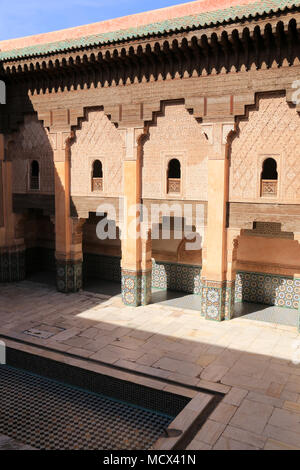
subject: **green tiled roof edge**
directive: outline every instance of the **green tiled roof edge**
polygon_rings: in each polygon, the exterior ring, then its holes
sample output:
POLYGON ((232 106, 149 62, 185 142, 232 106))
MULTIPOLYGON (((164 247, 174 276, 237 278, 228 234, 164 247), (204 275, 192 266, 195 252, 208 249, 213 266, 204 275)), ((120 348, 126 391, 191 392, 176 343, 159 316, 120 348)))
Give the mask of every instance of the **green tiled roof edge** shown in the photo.
POLYGON ((175 32, 181 29, 203 27, 214 25, 230 21, 235 21, 268 13, 280 11, 288 8, 290 9, 300 5, 300 0, 261 0, 251 4, 233 6, 225 9, 201 13, 172 19, 128 29, 97 34, 75 39, 65 40, 30 46, 23 48, 0 52, 0 61, 15 59, 25 57, 32 57, 54 53, 91 46, 104 44, 144 37, 151 35, 175 32))

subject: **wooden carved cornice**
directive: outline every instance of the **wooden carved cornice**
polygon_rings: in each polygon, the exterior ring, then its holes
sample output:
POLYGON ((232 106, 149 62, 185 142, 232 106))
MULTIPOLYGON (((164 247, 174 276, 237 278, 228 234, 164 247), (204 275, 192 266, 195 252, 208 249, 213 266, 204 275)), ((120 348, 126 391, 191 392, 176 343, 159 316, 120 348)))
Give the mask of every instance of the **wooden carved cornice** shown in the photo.
POLYGON ((231 118, 244 115, 246 106, 255 103, 255 93, 274 90, 286 92, 287 100, 292 102, 293 91, 292 84, 300 73, 300 11, 296 11, 248 21, 242 21, 225 26, 188 31, 129 41, 113 45, 87 47, 83 49, 19 60, 9 60, 4 63, 0 72, 7 84, 7 105, 1 107, 0 120, 0 132, 12 132, 22 123, 24 114, 35 112, 49 129, 59 121, 69 129, 78 125, 79 119, 85 116, 85 108, 101 106, 112 121, 121 128, 132 127, 142 127, 153 120, 155 113, 160 112, 163 101, 182 99, 187 109, 198 119, 211 122, 220 118, 231 118), (203 81, 196 78, 203 77, 203 81))
POLYGON ((221 27, 163 35, 153 38, 129 41, 116 45, 98 46, 88 47, 84 49, 15 60, 8 60, 2 64, 2 73, 8 82, 18 82, 33 93, 41 93, 97 87, 105 87, 115 85, 162 79, 171 79, 189 76, 207 75, 219 72, 223 69, 227 72, 271 67, 274 62, 280 67, 285 59, 290 66, 300 57, 300 13, 296 12, 265 19, 259 19, 221 27))

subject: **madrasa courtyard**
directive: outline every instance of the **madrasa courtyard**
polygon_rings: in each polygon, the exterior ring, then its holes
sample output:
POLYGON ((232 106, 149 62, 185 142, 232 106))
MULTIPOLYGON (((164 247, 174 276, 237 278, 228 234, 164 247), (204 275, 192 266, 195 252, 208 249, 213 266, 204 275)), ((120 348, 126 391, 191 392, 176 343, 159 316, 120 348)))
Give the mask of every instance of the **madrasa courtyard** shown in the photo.
POLYGON ((300 73, 300 3, 290 0, 200 0, 180 5, 48 33, 0 41, 0 450, 149 450, 157 452, 215 450, 300 450, 300 73))

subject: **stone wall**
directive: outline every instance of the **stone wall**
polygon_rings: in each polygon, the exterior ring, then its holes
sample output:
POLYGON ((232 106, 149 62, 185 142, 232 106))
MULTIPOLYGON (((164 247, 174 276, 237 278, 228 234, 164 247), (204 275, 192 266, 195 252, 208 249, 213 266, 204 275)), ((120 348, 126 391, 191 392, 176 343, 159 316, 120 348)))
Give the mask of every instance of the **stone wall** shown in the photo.
POLYGON ((71 148, 71 196, 106 196, 115 197, 123 194, 122 168, 123 146, 124 145, 120 133, 107 117, 101 109, 92 109, 87 112, 86 119, 82 121, 80 128, 76 132, 76 139, 71 148), (103 191, 99 192, 92 192, 91 184, 92 168, 93 162, 97 159, 102 162, 103 174, 103 191))
POLYGON ((40 169, 40 188, 39 193, 54 194, 54 174, 53 151, 49 139, 47 130, 45 130, 41 122, 39 122, 36 115, 25 115, 24 122, 20 127, 19 131, 13 134, 8 146, 8 157, 12 160, 13 176, 13 193, 27 193, 29 186, 29 174, 30 164, 32 160, 38 160, 40 169))
POLYGON ((158 116, 156 124, 150 127, 148 140, 144 144, 142 173, 143 171, 143 197, 156 199, 169 197, 166 191, 167 168, 169 160, 176 157, 181 163, 181 170, 182 192, 179 199, 190 199, 207 200, 207 152, 208 148, 207 141, 201 131, 200 125, 193 116, 185 108, 183 104, 169 104, 164 107, 162 116, 158 116))
POLYGON ((285 97, 265 95, 258 100, 257 109, 250 109, 248 118, 240 122, 237 136, 233 140, 230 161, 230 189, 229 200, 245 202, 300 203, 300 123, 299 116, 295 108, 289 106, 285 97), (274 158, 277 162, 278 182, 278 194, 276 198, 260 198, 260 178, 263 160, 270 157, 274 158))
MULTIPOLYGON (((268 236, 264 237, 260 236, 249 236, 243 235, 239 237, 237 253, 237 265, 239 270, 244 271, 253 271, 293 276, 300 272, 300 245, 297 240, 281 238, 276 238, 275 234, 272 236, 268 236)), ((284 235, 283 233, 279 233, 280 236, 284 235)))

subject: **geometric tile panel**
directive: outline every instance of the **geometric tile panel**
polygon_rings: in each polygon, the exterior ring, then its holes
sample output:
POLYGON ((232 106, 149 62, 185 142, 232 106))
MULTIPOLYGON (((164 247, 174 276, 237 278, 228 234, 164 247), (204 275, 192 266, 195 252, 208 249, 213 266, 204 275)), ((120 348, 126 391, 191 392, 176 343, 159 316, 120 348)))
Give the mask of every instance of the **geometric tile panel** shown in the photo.
POLYGON ((202 279, 202 290, 201 313, 207 320, 221 321, 225 319, 228 320, 233 317, 234 309, 234 288, 235 283, 227 281, 212 281, 202 279))
POLYGON ((56 260, 56 276, 57 290, 60 292, 67 293, 72 292, 76 292, 82 288, 82 261, 66 260, 56 260))
POLYGON ((121 283, 122 293, 122 300, 125 305, 136 306, 140 305, 138 292, 140 291, 141 278, 136 271, 122 270, 122 279, 121 283))
POLYGON ((53 450, 74 450, 78 449, 87 450, 136 450, 149 449, 167 427, 173 418, 165 414, 131 405, 124 402, 56 381, 7 366, 0 366, 0 432, 19 441, 38 449, 53 450))
POLYGON ((151 299, 151 270, 147 271, 134 271, 122 269, 122 279, 121 283, 122 291, 122 300, 125 305, 135 306, 146 305, 150 303, 151 299))
POLYGON ((203 282, 202 289, 202 303, 201 307, 202 313, 205 317, 205 318, 209 320, 220 321, 224 319, 224 303, 222 303, 222 288, 216 285, 209 285, 212 283, 203 282))
POLYGON ((200 279, 201 275, 201 266, 189 265, 175 263, 159 262, 153 261, 152 268, 152 287, 160 289, 165 289, 196 294, 201 294, 201 283, 200 279))
POLYGON ((233 317, 234 313, 235 295, 235 281, 227 281, 225 287, 225 310, 224 312, 225 316, 225 320, 229 320, 233 317))
POLYGON ((240 302, 244 301, 289 308, 297 309, 299 305, 300 285, 300 279, 295 279, 291 276, 278 275, 261 273, 239 271, 236 275, 235 302, 240 302))
POLYGON ((151 302, 152 288, 152 274, 151 270, 147 271, 143 271, 142 273, 141 292, 141 305, 147 305, 151 302))
POLYGON ((25 252, 23 248, 22 250, 17 247, 5 247, 0 249, 0 282, 11 282, 20 281, 25 278, 25 252))

